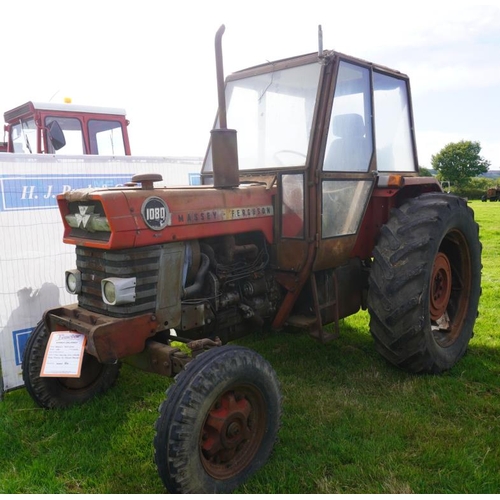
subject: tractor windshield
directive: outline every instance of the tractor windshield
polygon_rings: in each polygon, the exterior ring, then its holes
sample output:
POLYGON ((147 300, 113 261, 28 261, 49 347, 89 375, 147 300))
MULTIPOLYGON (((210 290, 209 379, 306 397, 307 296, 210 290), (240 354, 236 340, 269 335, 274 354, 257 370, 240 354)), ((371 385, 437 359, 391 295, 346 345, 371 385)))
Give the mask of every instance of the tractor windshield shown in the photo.
MULTIPOLYGON (((237 130, 239 169, 243 170, 297 166, 305 165, 312 124, 321 66, 318 62, 257 75, 246 78, 229 81, 226 86, 227 120, 229 127, 237 130)), ((212 171, 211 149, 209 150, 204 167, 204 171, 212 171)))

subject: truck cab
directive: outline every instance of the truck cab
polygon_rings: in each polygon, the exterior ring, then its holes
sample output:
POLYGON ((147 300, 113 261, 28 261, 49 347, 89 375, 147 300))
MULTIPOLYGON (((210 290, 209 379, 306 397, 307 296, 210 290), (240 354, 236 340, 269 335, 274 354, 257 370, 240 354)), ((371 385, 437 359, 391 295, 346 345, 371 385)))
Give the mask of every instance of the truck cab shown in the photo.
POLYGON ((43 103, 30 101, 4 113, 4 142, 0 142, 0 152, 33 154, 37 153, 71 155, 102 155, 115 156, 130 155, 130 144, 127 129, 129 121, 125 118, 125 109, 79 105, 70 103, 43 103))

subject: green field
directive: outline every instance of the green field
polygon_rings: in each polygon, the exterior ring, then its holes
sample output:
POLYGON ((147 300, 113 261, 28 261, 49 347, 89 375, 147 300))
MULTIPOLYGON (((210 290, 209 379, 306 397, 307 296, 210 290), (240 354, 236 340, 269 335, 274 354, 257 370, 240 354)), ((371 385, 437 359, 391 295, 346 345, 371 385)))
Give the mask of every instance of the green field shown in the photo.
MULTIPOLYGON (((341 339, 322 347, 305 334, 277 333, 248 337, 239 343, 257 350, 272 363, 281 381, 284 398, 284 415, 278 443, 270 460, 239 492, 244 493, 500 493, 500 307, 498 301, 500 240, 500 203, 470 202, 480 226, 483 249, 482 295, 479 316, 468 353, 451 371, 439 376, 411 376, 390 366, 375 352, 368 328, 368 316, 364 312, 341 322, 341 339)), ((80 407, 48 411, 37 408, 24 389, 9 392, 0 404, 0 493, 163 493, 164 489, 154 467, 152 442, 158 407, 171 380, 140 372, 124 365, 118 384, 107 393, 80 407)))

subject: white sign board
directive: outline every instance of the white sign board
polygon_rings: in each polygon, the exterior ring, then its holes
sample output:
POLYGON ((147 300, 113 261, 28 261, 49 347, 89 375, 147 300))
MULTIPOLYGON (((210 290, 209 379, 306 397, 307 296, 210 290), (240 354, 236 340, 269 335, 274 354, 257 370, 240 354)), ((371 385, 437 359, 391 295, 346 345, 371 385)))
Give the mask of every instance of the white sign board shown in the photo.
MULTIPOLYGON (((47 309, 75 302, 75 298, 64 290, 64 270, 75 268, 75 247, 62 243, 63 228, 56 202, 56 195, 61 192, 82 188, 119 186, 130 180, 136 173, 160 173, 163 177, 163 184, 168 186, 198 184, 201 161, 197 159, 136 157, 106 157, 98 156, 74 157, 54 155, 33 155, 0 153, 0 381, 6 391, 23 385, 21 369, 23 350, 29 335, 47 309)), ((3 391, 0 383, 0 397, 3 391)))
POLYGON ((52 377, 79 378, 80 376, 86 338, 84 334, 70 331, 53 331, 50 336, 45 353, 40 376, 43 377, 52 377))

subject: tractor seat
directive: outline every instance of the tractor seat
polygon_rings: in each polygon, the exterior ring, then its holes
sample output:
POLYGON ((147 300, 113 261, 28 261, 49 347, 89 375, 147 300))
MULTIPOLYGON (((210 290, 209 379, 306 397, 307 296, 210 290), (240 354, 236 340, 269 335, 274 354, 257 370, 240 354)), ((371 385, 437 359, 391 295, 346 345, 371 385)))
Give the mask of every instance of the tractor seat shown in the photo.
POLYGON ((366 128, 362 116, 358 114, 343 114, 334 116, 330 132, 330 136, 336 136, 327 148, 327 152, 325 156, 324 170, 331 171, 359 171, 364 172, 368 170, 372 147, 371 146, 371 140, 366 138, 366 128))

